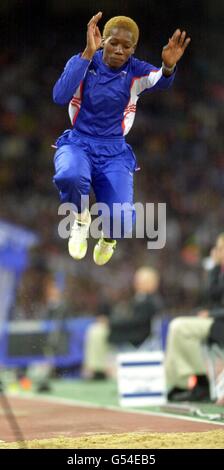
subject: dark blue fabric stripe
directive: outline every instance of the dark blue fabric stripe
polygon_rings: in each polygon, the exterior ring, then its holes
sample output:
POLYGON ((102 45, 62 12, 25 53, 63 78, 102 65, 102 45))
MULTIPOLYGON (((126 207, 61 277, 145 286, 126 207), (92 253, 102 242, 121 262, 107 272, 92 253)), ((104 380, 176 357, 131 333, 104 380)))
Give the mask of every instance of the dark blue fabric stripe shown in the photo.
POLYGON ((148 392, 146 393, 130 393, 122 394, 121 397, 124 398, 129 398, 146 397, 157 397, 162 396, 165 394, 161 392, 148 392))
POLYGON ((124 362, 120 364, 120 365, 124 367, 135 366, 154 366, 161 365, 162 363, 162 361, 149 361, 145 362, 141 361, 143 362, 124 362))

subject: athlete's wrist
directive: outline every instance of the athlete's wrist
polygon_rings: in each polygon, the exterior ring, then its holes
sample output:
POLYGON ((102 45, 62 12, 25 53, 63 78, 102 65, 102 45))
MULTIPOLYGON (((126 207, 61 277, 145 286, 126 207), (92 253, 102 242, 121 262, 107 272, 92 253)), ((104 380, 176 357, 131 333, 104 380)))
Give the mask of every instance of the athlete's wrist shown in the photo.
POLYGON ((90 50, 86 48, 83 52, 81 56, 83 58, 89 60, 91 60, 93 56, 95 53, 95 51, 90 50))
POLYGON ((162 71, 163 75, 168 76, 172 75, 172 74, 174 71, 176 67, 176 64, 175 64, 172 66, 171 67, 166 65, 163 61, 162 63, 162 71))

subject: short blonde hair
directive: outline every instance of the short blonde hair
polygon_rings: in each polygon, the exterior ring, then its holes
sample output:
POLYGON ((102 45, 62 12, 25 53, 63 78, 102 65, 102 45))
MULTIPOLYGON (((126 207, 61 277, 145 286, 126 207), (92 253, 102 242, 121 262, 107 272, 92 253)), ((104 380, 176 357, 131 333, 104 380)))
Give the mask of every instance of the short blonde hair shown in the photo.
POLYGON ((116 16, 107 21, 107 22, 104 27, 103 32, 103 38, 105 39, 109 37, 113 28, 123 28, 131 32, 133 37, 134 43, 134 45, 136 45, 138 41, 139 37, 139 30, 138 26, 134 20, 128 17, 124 16, 116 16))

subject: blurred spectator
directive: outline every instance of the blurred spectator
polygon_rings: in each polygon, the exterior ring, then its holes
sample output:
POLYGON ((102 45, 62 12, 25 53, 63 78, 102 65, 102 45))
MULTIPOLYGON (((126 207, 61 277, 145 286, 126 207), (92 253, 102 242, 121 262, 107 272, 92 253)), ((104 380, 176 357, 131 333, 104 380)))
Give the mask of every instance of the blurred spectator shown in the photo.
POLYGON ((84 375, 91 378, 105 378, 107 374, 107 356, 109 349, 109 343, 117 347, 126 349, 132 347, 139 347, 144 341, 150 337, 152 320, 162 311, 163 303, 158 291, 159 287, 159 274, 155 269, 147 267, 141 267, 135 272, 133 285, 135 293, 132 299, 127 303, 119 303, 110 310, 106 309, 105 305, 93 325, 89 327, 86 338, 85 352, 84 375))
POLYGON ((110 330, 109 341, 115 345, 130 344, 135 347, 139 347, 151 334, 151 327, 152 321, 156 314, 161 313, 163 308, 163 302, 161 297, 158 292, 159 288, 160 278, 158 272, 154 268, 146 267, 141 267, 135 273, 133 282, 134 292, 134 296, 125 306, 121 304, 116 305, 110 317, 110 330))
POLYGON ((180 317, 173 320, 170 325, 168 335, 165 365, 167 386, 168 388, 168 399, 172 401, 194 401, 209 400, 210 396, 209 389, 209 383, 206 372, 206 362, 203 356, 202 343, 208 341, 217 343, 224 347, 224 234, 220 234, 212 251, 213 262, 214 264, 209 274, 208 283, 205 295, 205 307, 199 311, 196 317, 180 317), (196 376, 196 380, 193 387, 189 389, 190 384, 189 382, 192 376, 196 376))

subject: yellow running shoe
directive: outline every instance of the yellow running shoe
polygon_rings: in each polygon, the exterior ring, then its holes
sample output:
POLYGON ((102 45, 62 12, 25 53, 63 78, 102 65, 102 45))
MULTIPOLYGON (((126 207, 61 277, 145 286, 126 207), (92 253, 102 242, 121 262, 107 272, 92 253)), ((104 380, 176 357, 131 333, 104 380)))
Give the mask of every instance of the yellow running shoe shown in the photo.
POLYGON ((88 245, 87 240, 88 233, 91 222, 91 217, 89 211, 85 220, 85 221, 75 219, 75 220, 72 227, 70 237, 68 243, 68 250, 71 257, 77 260, 79 260, 85 257, 87 250, 88 245))
POLYGON ((109 242, 107 241, 102 237, 101 237, 98 242, 95 246, 93 254, 93 258, 95 263, 100 266, 106 264, 111 258, 113 254, 117 244, 116 240, 113 240, 109 242))

